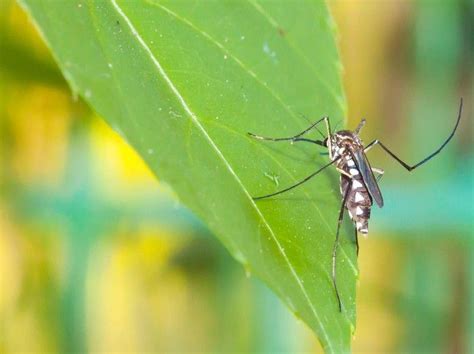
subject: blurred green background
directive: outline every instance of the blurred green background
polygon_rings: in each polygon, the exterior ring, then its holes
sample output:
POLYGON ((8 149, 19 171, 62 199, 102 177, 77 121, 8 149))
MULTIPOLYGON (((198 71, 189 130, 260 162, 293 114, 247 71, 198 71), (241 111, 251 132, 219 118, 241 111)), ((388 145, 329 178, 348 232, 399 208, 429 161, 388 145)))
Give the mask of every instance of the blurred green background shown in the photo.
MULTIPOLYGON (((72 352, 244 352, 273 353, 322 352, 312 333, 289 313, 269 290, 237 264, 211 234, 188 210, 176 203, 171 190, 156 181, 138 156, 77 97, 73 97, 43 42, 14 1, 1 0, 0 7, 0 353, 37 352, 59 353, 72 352)), ((369 121, 362 135, 366 142, 378 137, 410 163, 415 163, 440 145, 454 124, 461 95, 465 101, 463 119, 456 137, 441 155, 411 175, 376 148, 369 153, 373 165, 387 170, 381 184, 387 206, 373 212, 370 237, 361 241, 357 328, 354 340, 354 352, 465 353, 474 351, 474 201, 473 144, 474 6, 472 1, 365 1, 339 0, 329 2, 338 26, 341 53, 345 69, 344 81, 349 105, 349 128, 354 128, 363 116, 369 121)))

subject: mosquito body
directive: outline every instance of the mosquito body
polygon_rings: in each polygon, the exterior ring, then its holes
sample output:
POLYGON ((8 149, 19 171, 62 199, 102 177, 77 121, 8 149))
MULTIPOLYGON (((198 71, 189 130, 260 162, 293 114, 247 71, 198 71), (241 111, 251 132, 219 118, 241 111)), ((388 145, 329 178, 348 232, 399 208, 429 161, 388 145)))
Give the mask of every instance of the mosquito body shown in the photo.
MULTIPOLYGON (((340 189, 342 196, 345 201, 344 206, 353 222, 358 233, 366 235, 368 232, 368 225, 372 205, 374 198, 379 207, 383 207, 383 199, 369 163, 365 156, 364 147, 357 133, 349 131, 339 131, 331 136, 329 155, 332 161, 336 160, 335 164, 336 168, 340 173, 340 189)), ((380 172, 377 168, 373 170, 380 172)))
POLYGON ((368 225, 370 218, 371 208, 374 202, 380 207, 384 206, 383 198, 374 174, 383 175, 383 170, 371 167, 365 153, 373 147, 378 145, 408 171, 412 171, 428 161, 440 152, 453 137, 461 118, 463 102, 461 98, 457 119, 454 128, 448 137, 438 149, 416 164, 411 166, 400 159, 377 139, 365 146, 359 136, 360 131, 365 124, 363 119, 354 131, 343 130, 332 133, 328 116, 322 118, 300 133, 292 137, 280 138, 270 138, 248 133, 252 137, 259 140, 276 141, 305 142, 315 144, 327 148, 331 162, 326 164, 310 175, 293 185, 273 193, 252 198, 256 200, 267 198, 289 191, 308 181, 329 166, 334 165, 340 174, 340 189, 342 197, 342 202, 340 207, 332 256, 332 279, 340 311, 342 311, 342 306, 336 280, 337 271, 336 266, 337 253, 340 229, 346 209, 354 225, 355 232, 356 254, 359 250, 358 233, 368 235, 368 225), (327 136, 322 140, 315 140, 302 137, 315 128, 322 122, 325 123, 327 136))

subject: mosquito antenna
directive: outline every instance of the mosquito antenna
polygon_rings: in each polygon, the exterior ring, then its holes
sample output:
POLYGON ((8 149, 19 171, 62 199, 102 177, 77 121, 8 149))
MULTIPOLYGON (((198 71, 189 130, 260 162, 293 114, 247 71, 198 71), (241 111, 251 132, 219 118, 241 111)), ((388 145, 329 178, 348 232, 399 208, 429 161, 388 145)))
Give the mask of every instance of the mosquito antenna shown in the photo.
POLYGON ((336 131, 339 125, 341 124, 342 120, 340 120, 336 122, 334 129, 336 131))
POLYGON ((302 180, 291 186, 279 191, 269 194, 261 196, 255 197, 253 197, 253 200, 258 200, 274 196, 280 194, 281 194, 295 188, 309 180, 318 174, 326 168, 338 161, 341 157, 339 157, 325 165, 313 173, 302 180))
POLYGON ((324 134, 318 129, 320 128, 316 128, 316 129, 324 141, 325 138, 326 140, 326 136, 324 136, 324 134))

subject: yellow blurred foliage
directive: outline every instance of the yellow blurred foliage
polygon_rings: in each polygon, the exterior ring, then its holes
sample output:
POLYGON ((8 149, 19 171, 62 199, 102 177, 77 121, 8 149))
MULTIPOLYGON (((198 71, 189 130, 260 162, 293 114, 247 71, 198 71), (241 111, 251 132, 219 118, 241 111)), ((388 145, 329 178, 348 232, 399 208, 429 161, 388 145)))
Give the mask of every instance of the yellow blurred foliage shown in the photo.
MULTIPOLYGON (((9 219, 6 208, 0 203, 0 272, 1 276, 0 307, 0 318, 5 318, 8 312, 15 308, 15 302, 19 295, 20 289, 20 285, 23 273, 22 260, 24 256, 21 251, 19 233, 16 226, 9 219)), ((0 338, 3 336, 0 331, 0 338)))
POLYGON ((190 278, 178 268, 170 267, 171 258, 181 249, 186 240, 181 236, 159 231, 145 229, 132 234, 118 236, 123 241, 98 248, 94 253, 88 284, 88 308, 89 344, 92 352, 115 352, 122 351, 137 352, 156 351, 158 347, 165 352, 172 351, 181 348, 200 348, 211 347, 212 331, 215 327, 213 318, 215 311, 206 294, 210 295, 207 282, 202 283, 199 289, 195 289, 198 283, 190 278), (193 333, 185 336, 187 343, 176 341, 179 334, 188 331, 191 326, 193 333), (200 327, 192 327, 193 320, 198 320, 200 327))
MULTIPOLYGON (((397 102, 396 95, 407 95, 409 92, 384 92, 386 88, 397 88, 399 83, 397 80, 390 82, 390 86, 385 84, 391 71, 393 70, 389 56, 392 50, 393 40, 403 30, 410 18, 413 2, 397 0, 373 1, 335 0, 328 2, 332 11, 339 29, 339 44, 344 65, 344 74, 343 79, 346 92, 349 110, 348 127, 355 127, 359 122, 361 118, 368 118, 373 122, 377 122, 377 118, 400 111, 401 107, 384 107, 382 103, 386 102, 384 95, 391 94, 391 102, 397 102)), ((375 124, 369 124, 366 129, 375 129, 375 124)))
POLYGON ((0 332, 0 351, 8 353, 31 352, 58 352, 58 345, 56 336, 57 326, 54 313, 49 312, 57 296, 56 290, 59 288, 64 267, 64 250, 60 241, 55 234, 48 234, 31 224, 18 225, 14 220, 13 214, 4 206, 0 204, 0 272, 1 276, 0 309, 0 317, 5 324, 0 332))
POLYGON ((71 123, 71 102, 67 93, 55 88, 38 85, 11 85, 6 106, 7 116, 9 120, 12 140, 11 155, 12 170, 19 181, 25 184, 44 184, 51 187, 61 185, 65 168, 71 123))
POLYGON ((361 252, 359 258, 360 279, 358 290, 358 321, 353 346, 354 353, 365 353, 369 349, 375 353, 391 352, 396 349, 403 333, 403 322, 397 312, 391 305, 396 294, 401 294, 400 283, 397 279, 400 275, 398 271, 401 267, 403 255, 399 245, 392 241, 377 239, 378 235, 371 235, 370 239, 361 240, 361 252), (373 325, 377 323, 376 330, 373 325))
POLYGON ((37 57, 51 60, 52 56, 50 51, 46 44, 41 37, 37 29, 32 24, 30 19, 27 15, 21 8, 16 1, 4 0, 4 9, 0 8, 0 11, 5 11, 4 17, 8 22, 4 24, 8 35, 13 41, 27 45, 32 54, 37 57))

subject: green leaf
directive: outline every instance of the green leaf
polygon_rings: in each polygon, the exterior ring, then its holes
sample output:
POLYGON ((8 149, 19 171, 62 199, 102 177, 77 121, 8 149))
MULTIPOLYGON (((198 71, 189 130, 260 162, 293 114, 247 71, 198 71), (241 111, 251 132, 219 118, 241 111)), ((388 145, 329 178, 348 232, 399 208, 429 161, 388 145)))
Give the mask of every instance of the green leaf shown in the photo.
POLYGON ((342 294, 343 312, 339 313, 331 278, 331 256, 340 202, 336 170, 330 168, 297 189, 267 200, 253 201, 252 196, 265 194, 295 183, 327 162, 327 157, 320 154, 322 148, 309 144, 272 143, 252 140, 245 133, 249 132, 270 136, 292 136, 322 116, 329 115, 334 123, 345 118, 346 111, 340 76, 340 64, 334 38, 334 25, 324 1, 210 1, 106 0, 89 1, 21 0, 22 4, 42 32, 73 91, 79 94, 120 134, 138 151, 160 180, 170 185, 182 202, 199 215, 239 262, 267 283, 292 310, 315 331, 327 353, 350 352, 351 335, 355 320, 355 282, 357 274, 355 251, 349 221, 345 224, 338 260, 338 285, 342 294))

